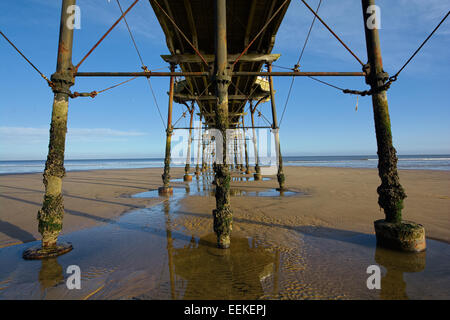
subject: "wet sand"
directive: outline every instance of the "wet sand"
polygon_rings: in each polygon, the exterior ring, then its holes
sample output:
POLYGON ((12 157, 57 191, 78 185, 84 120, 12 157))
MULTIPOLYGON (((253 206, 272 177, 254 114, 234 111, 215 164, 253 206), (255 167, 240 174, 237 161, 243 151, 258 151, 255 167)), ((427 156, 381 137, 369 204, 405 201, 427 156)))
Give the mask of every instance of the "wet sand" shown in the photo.
MULTIPOLYGON (((110 222, 127 212, 161 202, 161 199, 131 199, 129 195, 160 187, 162 169, 129 169, 127 170, 103 170, 68 172, 63 183, 63 188, 65 211, 62 234, 110 222)), ((42 174, 0 175, 0 248, 8 245, 32 241, 41 238, 37 230, 37 213, 42 204, 44 188, 42 181, 42 174)), ((173 168, 173 175, 182 174, 183 170, 179 168, 173 168)))
POLYGON ((39 236, 32 229, 36 227, 35 212, 39 209, 42 192, 39 187, 40 175, 20 175, 1 177, 2 222, 1 227, 4 247, 0 249, 0 299, 450 299, 450 257, 448 209, 449 177, 447 172, 415 171, 401 172, 401 177, 410 197, 406 203, 407 218, 423 223, 427 229, 427 251, 419 254, 406 254, 377 248, 371 223, 381 215, 376 205, 376 195, 367 194, 376 189, 378 181, 375 170, 287 167, 286 171, 291 192, 282 195, 275 190, 276 179, 257 182, 235 172, 232 184, 232 204, 234 212, 234 224, 230 250, 220 250, 215 247, 211 213, 214 203, 211 174, 205 174, 189 183, 181 182, 182 168, 173 170, 174 195, 170 198, 158 197, 156 189, 159 185, 160 169, 134 170, 112 170, 69 173, 64 187, 67 214, 61 240, 71 242, 75 249, 60 257, 38 261, 26 261, 20 256, 25 249, 39 243, 31 240, 39 236), (65 283, 67 266, 76 264, 82 269, 82 289, 68 290, 65 283), (366 268, 374 263, 382 269, 381 290, 368 290, 366 268), (430 236, 446 241, 430 240, 430 236))
MULTIPOLYGON (((373 234, 373 221, 384 217, 378 206, 376 189, 379 184, 379 180, 376 170, 366 169, 318 168, 286 167, 287 185, 291 190, 303 192, 308 196, 275 198, 265 197, 254 197, 255 191, 278 187, 275 179, 264 181, 232 182, 232 186, 248 192, 250 196, 233 197, 232 202, 235 218, 235 230, 239 230, 239 220, 252 220, 265 223, 304 228, 318 227, 373 234)), ((64 219, 63 234, 109 222, 129 211, 154 205, 162 201, 158 198, 131 198, 130 195, 156 189, 160 186, 161 168, 150 169, 102 170, 80 172, 69 172, 65 178, 63 188, 66 213, 64 219)), ((424 224, 428 238, 450 242, 450 172, 440 171, 411 171, 400 171, 401 181, 406 190, 408 197, 405 201, 404 219, 424 224)), ((0 176, 0 247, 18 243, 29 242, 40 238, 37 228, 36 215, 41 206, 43 195, 42 174, 24 174, 0 176)), ((186 211, 192 213, 186 221, 187 226, 193 229, 204 227, 207 231, 211 231, 211 212, 215 204, 214 198, 197 197, 193 196, 181 201, 186 211)), ((173 179, 183 177, 183 168, 172 168, 173 179)), ((183 182, 173 182, 181 186, 183 182)))

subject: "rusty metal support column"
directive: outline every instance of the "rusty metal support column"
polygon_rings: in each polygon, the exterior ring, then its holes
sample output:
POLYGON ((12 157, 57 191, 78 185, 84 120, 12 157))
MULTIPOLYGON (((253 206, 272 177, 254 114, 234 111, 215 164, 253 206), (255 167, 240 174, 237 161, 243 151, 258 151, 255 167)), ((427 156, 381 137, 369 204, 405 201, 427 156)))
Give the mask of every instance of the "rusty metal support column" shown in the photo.
POLYGON ((217 103, 215 115, 216 125, 222 136, 223 141, 222 148, 222 164, 218 160, 214 168, 215 174, 215 185, 216 209, 213 210, 214 224, 214 230, 217 236, 217 244, 219 248, 229 248, 232 228, 232 212, 230 204, 230 173, 227 164, 227 130, 229 125, 228 112, 228 88, 231 81, 230 70, 228 66, 227 55, 227 41, 226 0, 215 0, 215 9, 216 45, 215 78, 217 103))
POLYGON ((234 169, 239 169, 238 158, 238 151, 237 140, 237 136, 234 136, 233 142, 233 146, 234 164, 234 169))
POLYGON ((37 216, 38 220, 38 229, 42 237, 41 247, 30 248, 24 252, 23 257, 26 259, 38 259, 60 255, 71 250, 73 245, 61 243, 57 243, 58 236, 62 229, 64 210, 62 191, 62 180, 65 175, 64 160, 68 113, 68 104, 70 91, 70 87, 74 85, 74 68, 72 62, 73 30, 70 26, 71 6, 75 6, 77 0, 63 0, 62 4, 57 62, 56 72, 52 75, 51 80, 54 85, 53 89, 54 97, 51 120, 49 148, 45 169, 43 176, 43 181, 45 188, 45 193, 42 207, 39 211, 37 216))
MULTIPOLYGON (((272 112, 273 123, 272 128, 275 138, 275 146, 277 154, 278 159, 277 160, 278 164, 278 168, 277 179, 279 183, 279 189, 280 191, 285 189, 285 176, 283 170, 283 164, 281 151, 281 147, 279 137, 279 130, 277 118, 275 99, 273 81, 273 77, 269 76, 270 95, 272 112)), ((267 63, 268 72, 272 72, 272 65, 267 63)))
POLYGON ((200 121, 198 131, 198 138, 197 151, 196 168, 195 173, 197 177, 200 175, 199 160, 200 162, 200 152, 202 137, 202 115, 201 112, 199 117, 200 121))
POLYGON ((379 161, 378 168, 381 184, 377 190, 379 196, 378 203, 380 207, 384 209, 385 220, 374 221, 378 245, 409 251, 420 251, 425 249, 425 233, 422 226, 414 223, 402 221, 403 200, 407 197, 400 183, 397 168, 397 160, 396 151, 393 145, 390 119, 388 106, 387 93, 382 87, 389 77, 384 71, 378 30, 373 22, 373 18, 377 13, 377 8, 374 0, 362 0, 362 4, 368 59, 368 64, 364 68, 367 74, 366 82, 372 87, 372 99, 379 161))
POLYGON ((238 135, 238 139, 239 157, 239 169, 241 172, 245 171, 244 168, 244 158, 243 160, 244 154, 243 145, 243 141, 239 132, 239 128, 237 126, 238 135))
MULTIPOLYGON (((175 77, 171 75, 170 80, 169 98, 168 109, 168 113, 166 135, 166 145, 165 152, 164 169, 164 173, 162 174, 163 186, 158 189, 159 194, 165 195, 173 193, 173 188, 170 187, 170 172, 171 150, 171 139, 173 131, 172 122, 173 97, 174 93, 174 83, 175 77)), ((171 63, 171 72, 175 72, 175 65, 171 63)))
POLYGON ((192 128, 194 112, 194 102, 192 102, 192 104, 190 108, 189 107, 190 118, 189 133, 188 142, 187 155, 185 169, 184 181, 191 181, 193 176, 189 175, 191 158, 191 154, 192 134, 192 128))
POLYGON ((256 181, 261 179, 261 170, 259 164, 259 154, 258 150, 257 137, 255 127, 255 123, 254 116, 257 106, 256 104, 253 108, 252 103, 252 101, 250 101, 250 110, 251 114, 252 130, 253 135, 252 139, 254 147, 255 159, 255 167, 254 180, 256 181))
POLYGON ((242 117, 243 136, 243 140, 245 152, 245 174, 250 174, 249 164, 249 160, 247 146, 246 131, 245 127, 244 114, 242 117))
POLYGON ((202 167, 201 171, 204 172, 206 172, 206 146, 205 133, 203 130, 202 137, 202 167))
POLYGON ((206 169, 208 170, 210 167, 210 161, 211 151, 211 147, 212 141, 209 140, 207 143, 206 148, 206 154, 205 159, 206 169))

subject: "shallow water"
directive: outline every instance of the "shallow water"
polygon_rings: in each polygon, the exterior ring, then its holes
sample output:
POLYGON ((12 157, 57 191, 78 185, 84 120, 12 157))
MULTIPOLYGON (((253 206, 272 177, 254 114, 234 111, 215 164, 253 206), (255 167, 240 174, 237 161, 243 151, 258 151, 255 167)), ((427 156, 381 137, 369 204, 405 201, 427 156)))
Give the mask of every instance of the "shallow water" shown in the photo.
MULTIPOLYGON (((211 183, 213 179, 209 176, 204 176, 197 179, 194 178, 191 182, 184 182, 182 178, 170 180, 173 182, 182 182, 185 184, 178 184, 172 185, 174 195, 179 197, 185 195, 214 196, 215 188, 211 183)), ((240 187, 230 187, 230 195, 233 196, 265 197, 287 197, 301 195, 308 195, 304 192, 289 190, 280 191, 273 188, 262 188, 258 187, 258 189, 250 188, 246 189, 244 185, 244 188, 240 187)), ((163 198, 158 194, 158 190, 152 190, 144 192, 142 192, 131 196, 134 198, 163 198)), ((271 180, 271 178, 265 178, 260 181, 266 181, 271 180)), ((234 181, 244 182, 248 180, 231 180, 234 181)))
MULTIPOLYGON (((243 190, 238 188, 230 188, 230 196, 241 196, 264 197, 276 197, 293 196, 301 194, 300 192, 290 191, 278 191, 275 189, 264 189, 260 191, 247 190, 243 190)), ((207 189, 198 191, 198 190, 190 188, 185 188, 173 187, 174 195, 181 195, 186 194, 195 195, 210 196, 214 196, 214 190, 207 189)), ((139 193, 132 196, 134 198, 155 198, 162 197, 158 194, 158 190, 153 190, 145 192, 139 193)))
POLYGON ((246 232, 233 232, 230 250, 220 250, 215 247, 215 236, 212 231, 198 236, 187 230, 178 220, 195 213, 186 212, 179 204, 179 200, 185 197, 185 189, 175 188, 174 195, 155 206, 130 212, 113 223, 68 234, 59 239, 73 243, 74 250, 60 257, 39 261, 24 261, 21 256, 24 250, 38 243, 33 242, 0 249, 0 299, 243 299, 450 299, 450 245, 427 239, 427 251, 419 254, 408 254, 377 248, 375 244, 375 236, 323 227, 271 225, 254 220, 236 221, 235 224, 246 225, 246 232), (382 271, 381 290, 369 290, 366 285, 368 276, 366 272, 367 266, 380 265, 382 271), (81 270, 81 289, 68 290, 65 283, 69 275, 66 271, 69 265, 78 265, 81 270))

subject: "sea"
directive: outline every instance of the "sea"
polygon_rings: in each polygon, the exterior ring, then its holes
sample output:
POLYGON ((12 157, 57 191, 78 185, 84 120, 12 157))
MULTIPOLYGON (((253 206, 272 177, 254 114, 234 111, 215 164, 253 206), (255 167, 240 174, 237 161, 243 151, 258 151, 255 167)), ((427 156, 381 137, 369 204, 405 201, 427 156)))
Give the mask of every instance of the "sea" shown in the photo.
MULTIPOLYGON (((365 155, 357 156, 283 156, 283 162, 285 166, 335 167, 344 168, 377 168, 378 163, 378 159, 376 155, 370 156, 365 155)), ((99 159, 65 160, 65 165, 66 171, 80 171, 106 169, 127 169, 150 168, 156 168, 163 167, 164 163, 164 158, 149 158, 147 159, 99 159)), ((399 155, 398 168, 406 170, 433 170, 450 171, 450 155, 399 155)), ((18 161, 0 161, 0 174, 38 173, 43 172, 45 165, 45 160, 20 160, 18 161)), ((185 165, 177 164, 173 164, 174 167, 180 167, 185 165)))

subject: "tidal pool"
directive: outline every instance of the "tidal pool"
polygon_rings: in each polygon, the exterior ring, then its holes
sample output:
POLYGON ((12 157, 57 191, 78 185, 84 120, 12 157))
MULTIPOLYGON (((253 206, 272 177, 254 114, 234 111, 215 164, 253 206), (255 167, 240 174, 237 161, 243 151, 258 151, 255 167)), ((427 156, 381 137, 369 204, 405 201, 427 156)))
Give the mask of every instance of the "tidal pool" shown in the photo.
MULTIPOLYGON (((212 180, 204 177, 189 182, 185 182, 182 179, 174 179, 170 182, 184 182, 183 184, 177 184, 171 185, 173 188, 173 195, 177 197, 185 195, 214 196, 214 186, 211 184, 212 180)), ((230 187, 230 196, 240 196, 263 197, 284 197, 300 195, 308 195, 304 192, 289 190, 280 191, 273 188, 268 188, 254 187, 248 186, 250 187, 230 187)), ((137 198, 150 198, 167 197, 158 195, 158 190, 151 190, 139 193, 131 196, 137 198)))

